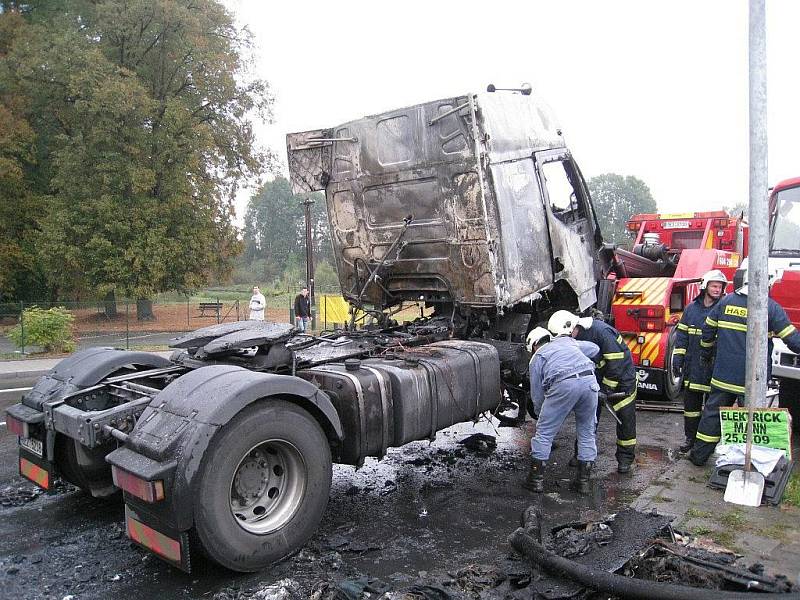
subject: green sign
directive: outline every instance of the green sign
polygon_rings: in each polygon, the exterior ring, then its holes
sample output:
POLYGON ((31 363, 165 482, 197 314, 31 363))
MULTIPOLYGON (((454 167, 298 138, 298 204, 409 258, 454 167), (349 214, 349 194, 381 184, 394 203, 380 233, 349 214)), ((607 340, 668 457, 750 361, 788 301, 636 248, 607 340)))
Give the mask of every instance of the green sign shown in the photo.
MULTIPOLYGON (((787 408, 756 408, 754 412, 753 425, 753 443, 757 445, 784 450, 787 459, 791 459, 791 417, 787 408)), ((721 432, 721 444, 747 443, 747 432, 748 410, 743 408, 720 408, 721 432)))

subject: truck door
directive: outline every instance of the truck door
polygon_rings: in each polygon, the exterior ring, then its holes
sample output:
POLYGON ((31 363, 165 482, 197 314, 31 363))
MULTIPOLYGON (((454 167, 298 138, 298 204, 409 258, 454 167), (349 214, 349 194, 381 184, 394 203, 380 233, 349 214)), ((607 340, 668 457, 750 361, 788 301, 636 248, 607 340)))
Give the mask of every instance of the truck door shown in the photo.
POLYGON ((568 151, 563 149, 535 152, 534 157, 541 193, 547 215, 553 258, 553 269, 556 280, 565 279, 577 294, 579 309, 584 310, 596 302, 594 259, 595 261, 595 243, 594 220, 585 187, 579 172, 568 151))

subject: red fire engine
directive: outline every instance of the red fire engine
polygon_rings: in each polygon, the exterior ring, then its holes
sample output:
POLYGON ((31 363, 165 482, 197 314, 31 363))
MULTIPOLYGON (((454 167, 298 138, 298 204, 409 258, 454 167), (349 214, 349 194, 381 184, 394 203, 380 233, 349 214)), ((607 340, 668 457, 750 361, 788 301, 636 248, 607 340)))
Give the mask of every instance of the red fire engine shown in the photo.
POLYGON ((681 379, 672 377, 671 364, 672 349, 675 342, 675 327, 683 310, 699 293, 700 282, 703 274, 712 269, 721 269, 730 281, 747 251, 748 238, 747 227, 742 218, 732 217, 721 211, 675 214, 641 214, 633 216, 627 223, 628 230, 635 238, 631 251, 616 248, 614 270, 608 277, 613 281, 610 311, 611 321, 622 335, 631 351, 637 371, 639 392, 661 397, 671 401, 678 401, 682 384, 681 379))

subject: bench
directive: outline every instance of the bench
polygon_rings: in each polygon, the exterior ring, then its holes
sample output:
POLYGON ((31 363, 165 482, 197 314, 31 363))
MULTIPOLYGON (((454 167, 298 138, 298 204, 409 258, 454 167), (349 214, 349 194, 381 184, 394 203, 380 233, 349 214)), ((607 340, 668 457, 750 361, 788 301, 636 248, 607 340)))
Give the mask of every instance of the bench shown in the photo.
POLYGON ((206 317, 206 311, 211 311, 218 319, 224 303, 218 302, 200 302, 198 307, 201 313, 200 317, 206 317))

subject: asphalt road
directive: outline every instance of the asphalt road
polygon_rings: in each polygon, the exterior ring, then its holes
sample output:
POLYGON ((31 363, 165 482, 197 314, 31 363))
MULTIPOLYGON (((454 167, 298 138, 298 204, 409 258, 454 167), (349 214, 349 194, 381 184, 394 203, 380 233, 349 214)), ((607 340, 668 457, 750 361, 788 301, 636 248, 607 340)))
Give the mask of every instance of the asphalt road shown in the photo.
MULTIPOLYGON (((318 532, 300 553, 261 573, 242 575, 221 570, 198 557, 190 575, 180 572, 131 544, 124 534, 122 501, 117 497, 100 502, 69 486, 60 486, 53 496, 41 494, 16 474, 16 439, 0 425, 0 598, 39 599, 73 596, 75 600, 126 597, 177 599, 203 597, 218 600, 253 600, 263 597, 265 587, 289 578, 300 591, 298 597, 306 598, 315 586, 368 576, 398 587, 419 580, 437 583, 465 566, 490 570, 508 562, 508 536, 517 526, 520 514, 535 498, 518 485, 525 472, 532 424, 529 420, 522 428, 497 428, 484 421, 459 425, 439 433, 434 443, 416 442, 391 451, 382 461, 370 460, 360 470, 336 465, 328 508, 318 532), (457 442, 476 431, 497 437, 496 450, 477 454, 457 442)), ((680 414, 639 413, 639 465, 633 477, 618 476, 615 469, 612 419, 600 421, 601 454, 596 464, 596 478, 592 497, 580 497, 567 489, 572 470, 566 464, 572 449, 572 419, 567 420, 551 459, 546 494, 539 498, 547 527, 581 518, 596 518, 626 506, 675 459, 668 448, 676 445, 682 430, 680 414)), ((1 408, 19 400, 21 392, 0 392, 1 408)), ((31 381, 0 380, 1 389, 27 387, 31 381)), ((520 561, 516 568, 529 568, 520 561)))

